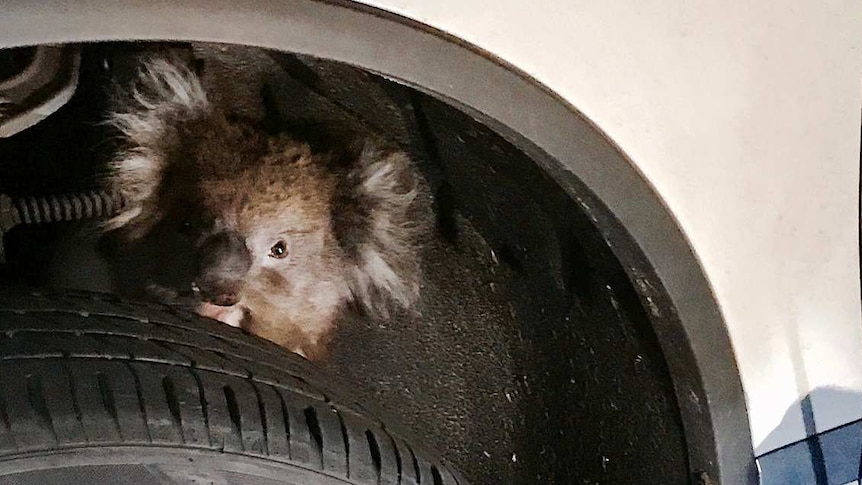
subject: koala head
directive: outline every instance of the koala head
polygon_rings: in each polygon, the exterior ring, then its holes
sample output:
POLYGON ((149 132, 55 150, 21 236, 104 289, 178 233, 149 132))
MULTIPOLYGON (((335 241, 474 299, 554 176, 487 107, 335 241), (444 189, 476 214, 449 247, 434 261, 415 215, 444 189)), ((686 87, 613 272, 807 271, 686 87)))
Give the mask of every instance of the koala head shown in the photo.
POLYGON ((172 301, 192 302, 202 314, 235 324, 290 348, 312 345, 325 335, 347 302, 374 315, 385 316, 392 303, 409 308, 417 299, 419 266, 417 248, 426 217, 416 199, 422 187, 409 159, 401 152, 385 150, 369 139, 354 139, 342 149, 313 150, 310 144, 286 134, 271 135, 246 122, 231 119, 209 104, 198 79, 184 66, 161 58, 146 62, 128 103, 110 119, 124 133, 127 145, 118 155, 109 183, 126 197, 126 209, 106 224, 106 230, 121 240, 124 251, 142 262, 143 286, 172 301))

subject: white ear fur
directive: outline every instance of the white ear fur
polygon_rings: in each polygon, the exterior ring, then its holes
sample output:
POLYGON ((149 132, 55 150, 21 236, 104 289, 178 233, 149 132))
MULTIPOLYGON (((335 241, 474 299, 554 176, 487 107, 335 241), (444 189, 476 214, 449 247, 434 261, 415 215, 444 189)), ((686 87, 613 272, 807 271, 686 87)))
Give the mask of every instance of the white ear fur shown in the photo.
POLYGON ((176 141, 175 124, 209 114, 210 105, 199 79, 188 67, 179 61, 156 57, 145 60, 139 71, 138 78, 125 101, 109 117, 108 122, 119 130, 125 138, 126 146, 117 156, 113 162, 109 181, 112 189, 123 194, 126 201, 126 209, 107 222, 106 229, 116 229, 129 223, 141 214, 142 208, 153 195, 160 182, 166 163, 165 151, 176 141))
POLYGON ((418 300, 420 278, 419 269, 419 238, 424 226, 423 212, 415 208, 420 191, 418 176, 406 154, 401 152, 383 153, 369 141, 363 149, 357 169, 359 184, 357 189, 359 198, 369 205, 368 217, 370 217, 367 239, 359 245, 357 261, 348 271, 352 295, 371 313, 388 316, 388 303, 391 301, 404 308, 409 308, 418 300))

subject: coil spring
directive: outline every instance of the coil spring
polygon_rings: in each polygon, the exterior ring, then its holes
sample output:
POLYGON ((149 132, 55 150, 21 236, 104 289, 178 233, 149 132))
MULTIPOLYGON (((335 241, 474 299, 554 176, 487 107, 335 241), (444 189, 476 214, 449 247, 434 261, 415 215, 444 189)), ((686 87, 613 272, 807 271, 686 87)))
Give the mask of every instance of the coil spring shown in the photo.
POLYGON ((33 224, 70 221, 108 217, 117 213, 125 206, 125 201, 121 194, 102 191, 91 191, 82 193, 52 195, 36 197, 18 197, 12 199, 13 217, 16 223, 33 224))

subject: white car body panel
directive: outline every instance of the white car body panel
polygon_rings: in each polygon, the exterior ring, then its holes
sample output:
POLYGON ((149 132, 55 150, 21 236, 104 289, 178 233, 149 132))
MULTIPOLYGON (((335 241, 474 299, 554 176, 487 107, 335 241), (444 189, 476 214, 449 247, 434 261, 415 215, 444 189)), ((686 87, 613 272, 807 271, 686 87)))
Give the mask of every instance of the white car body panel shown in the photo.
POLYGON ((860 88, 862 77, 862 1, 784 2, 765 0, 733 4, 722 2, 544 2, 541 6, 521 0, 500 0, 492 6, 477 0, 367 0, 363 3, 409 17, 472 43, 530 74, 580 110, 621 147, 664 200, 686 234, 709 279, 726 322, 745 389, 754 448, 757 456, 807 436, 800 400, 809 395, 818 433, 862 417, 862 399, 818 399, 817 390, 836 388, 862 394, 862 314, 860 310, 859 242, 860 88))

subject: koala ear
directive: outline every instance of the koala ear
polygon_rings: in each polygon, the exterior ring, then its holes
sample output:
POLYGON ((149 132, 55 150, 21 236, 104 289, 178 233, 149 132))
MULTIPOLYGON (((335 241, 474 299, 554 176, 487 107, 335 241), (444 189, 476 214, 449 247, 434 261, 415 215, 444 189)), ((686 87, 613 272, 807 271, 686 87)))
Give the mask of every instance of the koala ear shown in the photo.
POLYGON ((387 315, 390 301, 404 308, 410 308, 418 298, 419 284, 419 253, 420 239, 427 226, 428 216, 422 200, 423 185, 413 164, 403 152, 382 150, 370 141, 366 141, 355 164, 344 178, 333 207, 335 235, 350 259, 347 276, 354 300, 372 314, 387 315))
POLYGON ((167 162, 167 154, 179 144, 178 127, 185 123, 198 119, 209 114, 211 109, 199 79, 178 57, 150 57, 143 61, 136 81, 109 116, 107 123, 120 131, 126 144, 114 159, 108 181, 111 190, 120 192, 126 200, 126 209, 107 223, 108 230, 122 227, 140 216, 157 189, 167 162))
POLYGON ((131 86, 125 100, 121 101, 118 108, 110 116, 109 123, 120 130, 130 144, 147 147, 160 144, 172 125, 187 120, 197 118, 210 111, 210 105, 200 81, 188 65, 175 56, 168 57, 150 57, 143 60, 136 82, 131 86))

